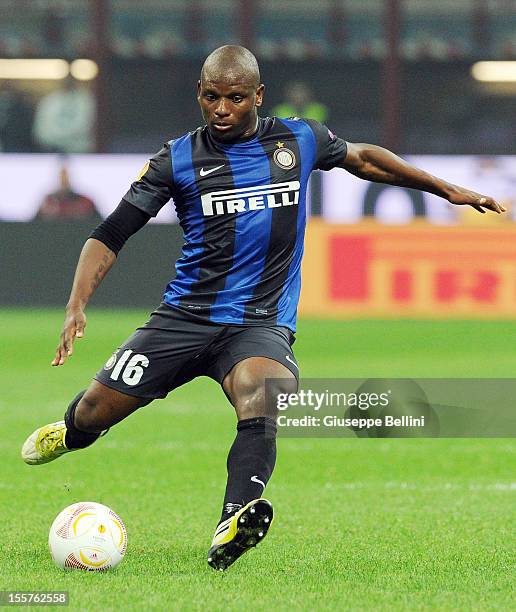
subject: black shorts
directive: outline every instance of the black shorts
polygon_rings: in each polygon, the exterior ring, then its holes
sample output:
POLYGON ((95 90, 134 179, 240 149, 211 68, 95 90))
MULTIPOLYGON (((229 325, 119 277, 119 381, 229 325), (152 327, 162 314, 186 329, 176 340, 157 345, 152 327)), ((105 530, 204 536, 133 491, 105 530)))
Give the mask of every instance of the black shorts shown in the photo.
POLYGON ((198 316, 188 314, 162 303, 144 326, 138 328, 109 359, 103 368, 96 374, 95 379, 107 386, 125 394, 149 399, 164 398, 171 391, 198 376, 208 376, 221 384, 226 375, 234 365, 245 358, 259 356, 270 358, 284 365, 298 378, 299 370, 291 348, 295 340, 294 334, 288 328, 279 326, 262 326, 228 325, 210 322, 198 316))

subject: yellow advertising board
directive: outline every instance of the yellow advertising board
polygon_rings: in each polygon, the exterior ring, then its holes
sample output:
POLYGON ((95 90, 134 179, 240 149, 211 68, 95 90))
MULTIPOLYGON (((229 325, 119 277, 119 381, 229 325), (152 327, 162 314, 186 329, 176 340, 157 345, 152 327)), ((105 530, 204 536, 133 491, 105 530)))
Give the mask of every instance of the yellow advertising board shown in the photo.
POLYGON ((312 219, 308 224, 303 265, 303 283, 300 306, 300 315, 309 316, 351 317, 486 318, 516 318, 516 227, 443 227, 415 223, 409 226, 383 226, 374 222, 355 225, 335 225, 312 219))

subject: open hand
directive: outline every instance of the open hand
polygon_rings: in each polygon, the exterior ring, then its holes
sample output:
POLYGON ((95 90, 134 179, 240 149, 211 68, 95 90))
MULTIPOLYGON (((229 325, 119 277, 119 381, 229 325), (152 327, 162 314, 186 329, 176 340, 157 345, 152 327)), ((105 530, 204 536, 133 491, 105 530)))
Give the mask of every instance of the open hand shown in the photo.
POLYGON ((84 335, 84 331, 87 321, 83 310, 79 308, 67 309, 59 343, 56 349, 55 356, 51 363, 52 366, 56 366, 63 365, 68 357, 72 355, 73 351, 73 343, 76 338, 82 338, 84 335))
POLYGON ((499 214, 506 212, 506 209, 500 204, 492 198, 460 187, 457 187, 448 197, 449 202, 456 205, 469 205, 476 209, 479 212, 483 214, 488 210, 490 210, 499 214))

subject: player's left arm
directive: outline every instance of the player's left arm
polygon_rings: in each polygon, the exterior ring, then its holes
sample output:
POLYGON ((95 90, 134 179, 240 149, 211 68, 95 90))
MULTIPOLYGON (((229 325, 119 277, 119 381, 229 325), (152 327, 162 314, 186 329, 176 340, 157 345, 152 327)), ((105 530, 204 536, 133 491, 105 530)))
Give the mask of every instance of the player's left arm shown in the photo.
POLYGON ((492 198, 445 181, 426 172, 410 164, 387 149, 371 144, 348 142, 346 155, 343 160, 338 166, 363 179, 416 189, 434 194, 443 198, 456 205, 470 205, 482 214, 490 210, 499 214, 506 211, 504 207, 492 198))

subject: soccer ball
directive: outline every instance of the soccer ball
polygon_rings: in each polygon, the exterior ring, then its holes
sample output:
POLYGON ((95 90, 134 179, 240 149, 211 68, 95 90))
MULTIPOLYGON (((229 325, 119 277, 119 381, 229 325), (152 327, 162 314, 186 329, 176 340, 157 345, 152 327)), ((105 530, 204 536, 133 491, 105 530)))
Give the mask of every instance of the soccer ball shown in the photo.
POLYGON ((79 502, 69 506, 59 513, 53 522, 49 534, 49 546, 52 557, 57 566, 64 569, 78 569, 90 571, 105 571, 113 568, 119 564, 125 554, 127 543, 127 533, 124 524, 118 515, 108 507, 102 504, 94 502, 79 502))

